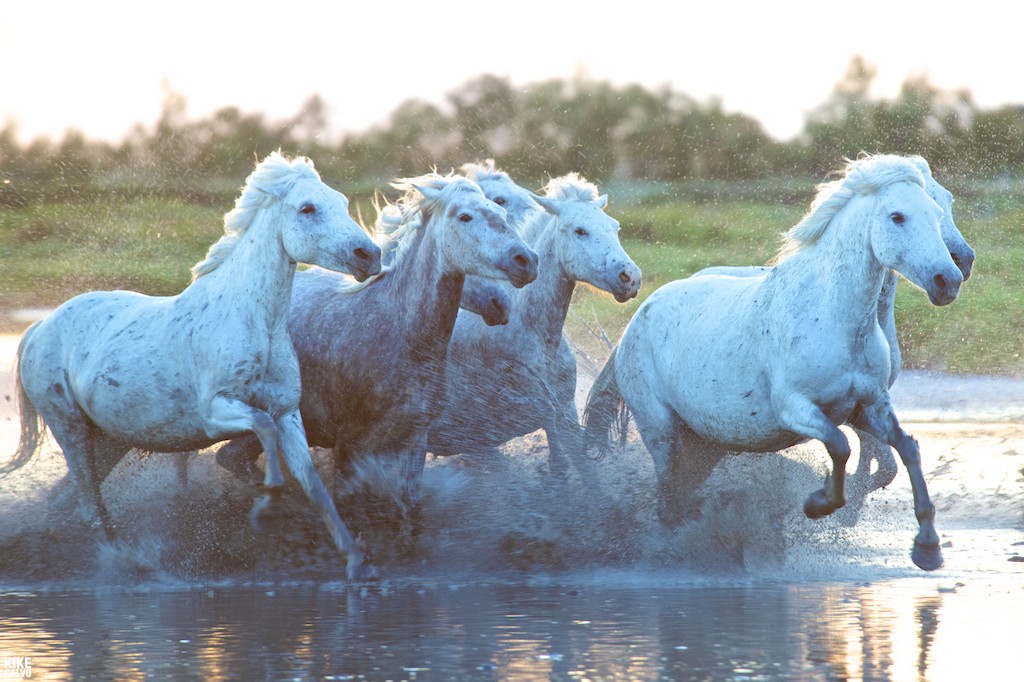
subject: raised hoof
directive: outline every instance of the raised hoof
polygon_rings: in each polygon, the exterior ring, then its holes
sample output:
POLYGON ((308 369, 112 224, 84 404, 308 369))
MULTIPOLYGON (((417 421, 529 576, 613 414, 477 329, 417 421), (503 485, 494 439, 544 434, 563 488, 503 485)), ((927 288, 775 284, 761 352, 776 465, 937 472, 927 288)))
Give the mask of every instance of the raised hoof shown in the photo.
POLYGON ((232 474, 238 479, 249 484, 261 484, 263 476, 255 465, 255 460, 250 458, 243 452, 238 452, 229 445, 221 446, 214 457, 218 465, 232 474))
POLYGON ((915 540, 912 552, 912 560, 914 564, 923 570, 928 571, 938 570, 944 563, 940 547, 938 543, 922 543, 915 540))
POLYGON ((831 503, 823 490, 818 490, 811 494, 806 500, 804 504, 804 512, 807 517, 811 519, 818 519, 832 514, 838 507, 831 503))

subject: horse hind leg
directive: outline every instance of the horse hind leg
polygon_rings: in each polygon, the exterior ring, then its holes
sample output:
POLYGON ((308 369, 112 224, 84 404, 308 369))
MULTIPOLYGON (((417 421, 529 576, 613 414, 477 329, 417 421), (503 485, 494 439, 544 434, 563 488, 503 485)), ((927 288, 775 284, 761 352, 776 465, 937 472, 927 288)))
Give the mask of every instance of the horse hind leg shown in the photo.
POLYGON ((866 431, 853 427, 860 441, 860 453, 856 475, 866 477, 870 482, 868 492, 888 486, 894 479, 898 471, 891 447, 866 431), (873 474, 870 470, 872 461, 876 462, 877 467, 873 474))
POLYGON ((71 418, 57 419, 48 422, 52 434, 61 448, 79 500, 79 508, 83 518, 93 526, 101 526, 108 540, 114 540, 116 535, 114 526, 102 497, 101 485, 113 467, 109 462, 116 457, 102 435, 82 414, 80 419, 71 418))
POLYGON ((676 414, 665 411, 661 419, 655 420, 650 413, 639 414, 635 411, 633 416, 644 443, 653 460, 657 481, 657 510, 659 519, 666 527, 677 527, 686 521, 699 519, 702 515, 700 489, 725 452, 698 436, 676 414))

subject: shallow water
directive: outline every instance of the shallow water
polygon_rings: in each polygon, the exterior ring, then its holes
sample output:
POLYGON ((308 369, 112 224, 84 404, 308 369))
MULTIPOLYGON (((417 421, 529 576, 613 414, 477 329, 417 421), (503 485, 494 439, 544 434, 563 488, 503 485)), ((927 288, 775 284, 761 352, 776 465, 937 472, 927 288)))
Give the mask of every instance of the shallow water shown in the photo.
MULTIPOLYGON (((113 545, 79 521, 62 481, 67 469, 52 443, 26 468, 0 482, 0 661, 0 679, 19 679, 29 671, 37 679, 366 679, 370 680, 513 679, 897 679, 954 680, 1019 676, 1019 638, 1024 616, 1024 422, 989 420, 931 404, 926 386, 912 396, 916 422, 904 426, 919 439, 944 547, 945 567, 927 575, 910 564, 909 552, 916 525, 904 471, 885 489, 851 496, 851 504, 828 519, 810 522, 801 513, 803 496, 820 485, 825 469, 824 449, 809 444, 778 455, 730 457, 705 486, 704 518, 670 533, 654 515, 651 462, 634 438, 626 449, 597 463, 597 489, 548 476, 543 438, 522 438, 497 459, 431 461, 426 472, 423 504, 411 515, 388 500, 396 484, 386 466, 364 466, 360 481, 377 502, 369 507, 345 497, 339 510, 360 532, 384 578, 378 584, 348 585, 342 564, 296 488, 285 495, 289 513, 268 533, 256 534, 245 519, 253 491, 221 472, 207 452, 189 459, 163 454, 129 456, 103 488, 121 535, 113 545)), ((14 407, 5 400, 0 415, 0 460, 14 452, 17 435, 14 407)), ((14 345, 0 343, 0 373, 8 369, 14 345)), ((317 450, 317 465, 330 484, 327 456, 317 450)))

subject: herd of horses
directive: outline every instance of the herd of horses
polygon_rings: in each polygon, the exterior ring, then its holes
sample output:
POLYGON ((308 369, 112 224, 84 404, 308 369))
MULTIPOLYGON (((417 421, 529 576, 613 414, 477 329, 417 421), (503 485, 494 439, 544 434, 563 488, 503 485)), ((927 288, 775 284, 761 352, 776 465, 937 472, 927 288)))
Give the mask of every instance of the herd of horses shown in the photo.
POLYGON ((590 391, 581 422, 576 404, 576 358, 562 330, 575 286, 582 281, 625 302, 639 295, 642 273, 619 242, 619 225, 596 186, 574 173, 554 179, 538 194, 517 185, 491 161, 393 182, 402 197, 379 208, 373 237, 349 216, 347 197, 323 183, 310 160, 273 153, 257 165, 225 220, 224 234, 193 269, 193 282, 176 297, 153 297, 125 291, 91 292, 74 297, 25 331, 18 349, 16 375, 22 424, 18 451, 0 470, 3 477, 29 462, 48 428, 62 450, 85 518, 112 538, 117 531, 100 493, 101 483, 132 448, 158 452, 191 451, 220 443, 216 461, 246 481, 263 479, 251 516, 254 522, 273 511, 285 482, 281 459, 321 517, 353 581, 377 575, 314 467, 309 446, 329 447, 343 480, 363 457, 384 458, 400 467, 403 498, 415 505, 427 456, 478 454, 543 428, 553 475, 567 476, 571 464, 593 485, 594 450, 605 451, 632 419, 656 467, 659 519, 672 526, 701 514, 700 486, 725 452, 773 452, 813 438, 826 445, 833 471, 804 504, 807 517, 823 517, 844 505, 845 467, 852 448, 839 426, 849 424, 861 439, 860 469, 877 460, 873 486, 885 486, 895 477, 894 447, 908 470, 919 527, 911 558, 923 570, 937 569, 943 562, 917 443, 900 428, 887 392, 901 368, 892 301, 900 274, 925 291, 935 306, 951 303, 970 274, 975 254, 952 222, 951 199, 922 158, 880 154, 848 161, 836 180, 822 185, 806 216, 788 233, 773 264, 746 268, 712 267, 657 289, 639 306, 590 391))

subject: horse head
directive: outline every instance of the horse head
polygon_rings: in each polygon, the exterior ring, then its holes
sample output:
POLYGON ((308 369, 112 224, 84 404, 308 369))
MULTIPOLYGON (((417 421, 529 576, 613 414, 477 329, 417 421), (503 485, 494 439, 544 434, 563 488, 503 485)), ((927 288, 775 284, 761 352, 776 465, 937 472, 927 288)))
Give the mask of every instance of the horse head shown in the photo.
POLYGON ((588 283, 611 294, 620 302, 628 301, 638 294, 642 279, 640 269, 624 250, 619 240, 619 222, 604 212, 607 202, 607 195, 597 196, 596 187, 574 174, 568 174, 549 183, 545 196, 532 195, 532 199, 551 216, 559 261, 571 279, 588 283))
POLYGON ((443 178, 436 176, 422 181, 412 181, 410 185, 424 197, 423 208, 430 217, 423 220, 434 224, 423 227, 437 233, 446 259, 462 274, 509 280, 516 287, 522 287, 536 279, 538 268, 538 257, 508 224, 505 209, 486 198, 478 185, 465 178, 443 178))
POLYGON ((308 170, 300 173, 279 198, 279 220, 282 244, 293 261, 314 264, 332 270, 350 273, 356 280, 363 281, 381 271, 381 249, 349 214, 347 196, 323 183, 309 161, 295 160, 293 168, 301 168, 300 164, 308 163, 308 170))
POLYGON ((506 210, 508 223, 514 226, 520 225, 529 214, 538 208, 532 197, 532 192, 516 184, 506 172, 496 169, 494 159, 487 159, 484 163, 465 163, 461 169, 465 176, 478 184, 485 196, 506 210))
POLYGON ((926 160, 919 156, 913 156, 909 158, 917 165, 925 180, 925 190, 943 211, 942 221, 940 226, 942 238, 946 245, 954 262, 961 271, 964 281, 970 278, 975 257, 975 252, 965 239, 954 222, 952 209, 953 199, 952 193, 936 181, 926 160))
POLYGON ((945 212, 926 191, 923 174, 916 178, 909 178, 898 175, 899 170, 889 167, 908 162, 901 157, 877 156, 855 162, 854 173, 865 165, 865 175, 891 173, 892 180, 874 189, 875 210, 870 229, 871 248, 875 256, 883 266, 897 271, 925 291, 934 305, 945 305, 957 299, 960 286, 964 280, 964 273, 956 264, 944 238, 942 227, 945 212))

